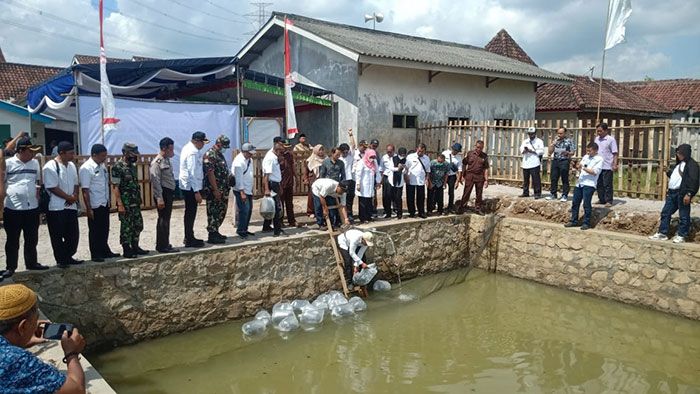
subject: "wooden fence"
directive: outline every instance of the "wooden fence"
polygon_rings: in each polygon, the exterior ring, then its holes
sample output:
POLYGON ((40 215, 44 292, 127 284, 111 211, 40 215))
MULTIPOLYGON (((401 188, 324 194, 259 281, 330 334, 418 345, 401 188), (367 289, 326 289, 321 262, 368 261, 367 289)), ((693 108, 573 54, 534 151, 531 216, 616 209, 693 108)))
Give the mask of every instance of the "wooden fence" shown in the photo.
MULTIPOLYGON (((292 152, 294 159, 294 195, 299 196, 308 195, 309 185, 303 184, 303 167, 306 163, 306 159, 309 157, 310 153, 306 152, 292 152)), ((262 162, 267 150, 258 150, 253 155, 252 160, 254 172, 254 178, 253 193, 254 197, 259 197, 263 196, 264 192, 262 181, 263 177, 262 170, 262 162)))
MULTIPOLYGON (((542 186, 549 186, 550 158, 546 151, 549 144, 556 136, 556 130, 561 126, 567 127, 569 136, 574 142, 577 148, 574 159, 579 160, 585 153, 585 146, 595 138, 595 125, 590 121, 569 121, 565 120, 549 121, 526 120, 528 121, 513 121, 505 125, 495 121, 475 122, 461 122, 433 125, 422 125, 418 130, 418 140, 426 144, 429 152, 438 152, 444 150, 454 142, 460 142, 466 151, 472 148, 477 140, 483 140, 485 144, 485 151, 489 156, 490 178, 503 183, 520 184, 522 180, 520 144, 526 137, 527 127, 537 127, 537 136, 543 140, 545 147, 545 154, 542 167, 542 186)), ((617 140, 619 155, 618 160, 619 166, 614 176, 615 195, 639 198, 656 199, 665 199, 668 180, 664 172, 675 158, 673 150, 679 143, 690 141, 695 144, 693 156, 700 154, 700 128, 697 124, 683 123, 666 120, 638 123, 604 119, 609 126, 610 133, 617 140)))

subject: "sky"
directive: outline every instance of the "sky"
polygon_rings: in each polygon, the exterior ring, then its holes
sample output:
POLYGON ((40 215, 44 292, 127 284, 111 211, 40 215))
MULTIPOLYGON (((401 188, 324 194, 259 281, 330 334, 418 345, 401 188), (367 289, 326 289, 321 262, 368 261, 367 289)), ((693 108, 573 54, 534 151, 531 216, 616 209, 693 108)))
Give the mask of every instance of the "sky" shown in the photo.
MULTIPOLYGON (((484 46, 501 28, 505 28, 539 66, 551 71, 584 75, 595 65, 594 75, 599 77, 607 6, 607 0, 462 0, 458 1, 380 0, 286 0, 270 2, 266 9, 267 17, 271 11, 287 12, 330 21, 371 28, 371 23, 364 24, 363 15, 378 11, 385 16, 376 29, 480 46, 484 46)), ((129 58, 133 55, 162 58, 234 56, 258 28, 258 7, 243 0, 105 0, 105 46, 109 57, 129 58)), ((644 79, 700 78, 700 7, 695 0, 632 0, 633 12, 627 24, 626 42, 606 52, 605 77, 620 81, 644 79)), ((0 46, 8 62, 68 66, 75 53, 99 55, 98 0, 0 0, 0 46)))

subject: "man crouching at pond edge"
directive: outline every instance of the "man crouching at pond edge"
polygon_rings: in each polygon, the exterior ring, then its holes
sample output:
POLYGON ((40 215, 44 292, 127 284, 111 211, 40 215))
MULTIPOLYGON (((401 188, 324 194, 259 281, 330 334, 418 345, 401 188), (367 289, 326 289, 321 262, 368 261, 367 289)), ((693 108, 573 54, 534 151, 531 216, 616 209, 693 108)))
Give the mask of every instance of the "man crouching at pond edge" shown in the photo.
POLYGON ((63 362, 67 364, 67 375, 59 372, 57 368, 42 361, 25 349, 45 341, 42 337, 43 328, 38 319, 37 295, 30 289, 18 283, 0 287, 0 392, 23 393, 85 393, 85 379, 79 356, 87 344, 76 328, 70 333, 64 332, 60 341, 65 355, 63 362))

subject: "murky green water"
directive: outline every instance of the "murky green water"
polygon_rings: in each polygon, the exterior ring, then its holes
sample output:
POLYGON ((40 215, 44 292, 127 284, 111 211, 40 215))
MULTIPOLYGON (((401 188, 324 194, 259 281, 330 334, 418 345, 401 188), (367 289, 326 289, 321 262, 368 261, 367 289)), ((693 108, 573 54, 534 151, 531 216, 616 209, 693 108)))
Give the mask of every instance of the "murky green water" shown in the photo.
MULTIPOLYGON (((700 323, 504 276, 472 270, 464 283, 448 287, 415 301, 398 301, 399 291, 370 299, 368 311, 341 326, 328 319, 319 332, 298 332, 290 339, 283 341, 274 330, 263 340, 251 343, 241 340, 240 322, 169 337, 91 357, 97 368, 119 393, 419 393, 423 392, 456 393, 478 392, 487 393, 589 393, 612 392, 637 393, 700 393, 700 323)), ((402 295, 426 295, 444 282, 454 280, 454 274, 444 274, 403 283, 402 295)))

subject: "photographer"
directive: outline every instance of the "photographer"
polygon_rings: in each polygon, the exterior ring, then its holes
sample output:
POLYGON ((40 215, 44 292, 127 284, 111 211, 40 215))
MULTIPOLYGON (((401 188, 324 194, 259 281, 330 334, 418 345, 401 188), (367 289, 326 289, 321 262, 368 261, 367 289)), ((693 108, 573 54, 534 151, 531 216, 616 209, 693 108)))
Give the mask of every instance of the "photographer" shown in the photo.
POLYGON ((542 156, 544 153, 544 145, 542 140, 537 137, 535 127, 528 127, 528 138, 521 143, 519 151, 522 155, 523 187, 523 193, 518 197, 529 197, 530 176, 532 179, 535 199, 541 198, 541 181, 540 177, 542 156))
POLYGON ((67 364, 67 374, 60 373, 54 366, 45 363, 25 349, 42 342, 43 328, 40 326, 36 294, 24 285, 14 284, 0 287, 0 384, 2 392, 23 393, 85 393, 85 379, 79 356, 87 344, 76 328, 70 333, 64 332, 60 341, 65 355, 63 362, 67 364))

